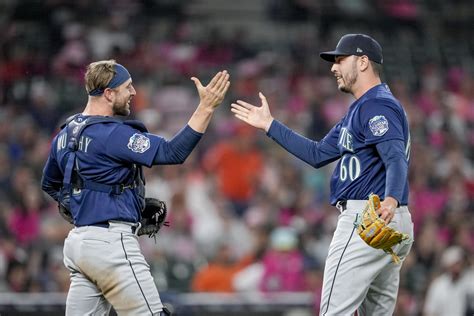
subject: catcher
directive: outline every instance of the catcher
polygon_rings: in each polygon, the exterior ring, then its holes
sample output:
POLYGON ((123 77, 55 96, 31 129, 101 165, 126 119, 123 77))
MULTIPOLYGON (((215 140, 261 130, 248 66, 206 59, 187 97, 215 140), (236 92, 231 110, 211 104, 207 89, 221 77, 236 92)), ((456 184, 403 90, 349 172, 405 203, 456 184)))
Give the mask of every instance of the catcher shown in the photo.
POLYGON ((74 225, 64 243, 64 264, 70 272, 71 283, 66 302, 66 315, 108 315, 113 306, 118 315, 151 315, 166 316, 172 313, 162 302, 148 265, 141 251, 137 236, 145 234, 153 238, 165 222, 167 210, 164 203, 156 199, 145 199, 145 181, 142 170, 143 166, 183 163, 198 143, 206 130, 214 111, 222 101, 230 85, 227 71, 218 72, 206 87, 196 78, 192 78, 198 91, 200 102, 187 124, 170 141, 150 133, 140 121, 120 120, 114 116, 128 116, 130 112, 130 101, 136 93, 128 69, 112 60, 105 60, 90 64, 85 75, 85 84, 88 95, 88 101, 84 111, 71 117, 53 140, 51 150, 43 172, 42 189, 59 202, 61 215, 74 225))

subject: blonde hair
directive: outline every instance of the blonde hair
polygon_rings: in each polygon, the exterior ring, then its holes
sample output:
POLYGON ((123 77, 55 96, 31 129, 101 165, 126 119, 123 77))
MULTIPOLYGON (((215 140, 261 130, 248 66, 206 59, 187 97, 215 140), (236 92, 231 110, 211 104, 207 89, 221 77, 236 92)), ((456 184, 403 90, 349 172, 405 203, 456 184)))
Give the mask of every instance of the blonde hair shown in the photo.
POLYGON ((94 62, 87 66, 87 70, 84 77, 86 90, 88 94, 92 91, 96 89, 105 89, 108 85, 112 79, 115 73, 115 69, 116 61, 112 59, 110 60, 106 60, 94 62))

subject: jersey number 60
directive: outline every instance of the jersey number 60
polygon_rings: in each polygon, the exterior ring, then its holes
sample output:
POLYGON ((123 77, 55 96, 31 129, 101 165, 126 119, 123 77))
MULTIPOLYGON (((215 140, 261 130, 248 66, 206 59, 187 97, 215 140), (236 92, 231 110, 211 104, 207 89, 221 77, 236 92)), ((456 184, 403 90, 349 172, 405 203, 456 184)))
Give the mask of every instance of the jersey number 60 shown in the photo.
POLYGON ((357 156, 352 156, 351 155, 349 159, 345 159, 349 156, 346 156, 346 155, 342 157, 340 164, 339 176, 341 181, 345 181, 348 177, 352 181, 359 177, 361 170, 360 162, 357 156))

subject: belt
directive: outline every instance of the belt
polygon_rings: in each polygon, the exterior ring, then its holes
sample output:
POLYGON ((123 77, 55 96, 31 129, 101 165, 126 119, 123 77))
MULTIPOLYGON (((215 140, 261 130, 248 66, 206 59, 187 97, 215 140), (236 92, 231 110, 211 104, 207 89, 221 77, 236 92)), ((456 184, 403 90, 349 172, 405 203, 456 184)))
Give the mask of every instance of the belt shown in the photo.
MULTIPOLYGON (((348 200, 338 200, 335 206, 342 212, 346 210, 347 210, 347 208, 348 200)), ((407 206, 407 204, 402 204, 404 205, 398 205, 398 207, 396 208, 407 206)))
POLYGON ((89 225, 92 226, 96 226, 105 228, 109 228, 110 225, 108 221, 102 221, 104 222, 100 222, 89 225))
MULTIPOLYGON (((110 225, 109 221, 104 221, 96 223, 88 225, 91 226, 95 226, 99 227, 108 228, 110 227, 110 225)), ((134 225, 130 226, 131 230, 131 233, 134 234, 140 229, 141 225, 139 222, 138 225, 134 225)))
POLYGON ((341 212, 345 211, 347 208, 347 200, 342 200, 344 201, 337 201, 336 206, 340 211, 341 212))

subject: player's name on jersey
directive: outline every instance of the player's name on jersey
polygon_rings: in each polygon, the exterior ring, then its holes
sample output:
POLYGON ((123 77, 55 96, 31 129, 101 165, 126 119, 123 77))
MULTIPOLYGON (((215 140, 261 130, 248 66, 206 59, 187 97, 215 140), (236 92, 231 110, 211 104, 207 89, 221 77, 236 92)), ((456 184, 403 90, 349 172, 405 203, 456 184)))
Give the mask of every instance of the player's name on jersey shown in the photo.
MULTIPOLYGON (((92 138, 85 136, 81 136, 78 143, 78 150, 85 152, 87 152, 88 148, 89 145, 92 140, 92 138)), ((67 144, 67 134, 65 133, 58 137, 57 145, 57 149, 55 150, 59 151, 66 148, 67 144)))
POLYGON ((346 149, 352 152, 354 152, 353 147, 353 143, 352 141, 353 137, 346 128, 341 128, 339 142, 340 145, 346 149))

